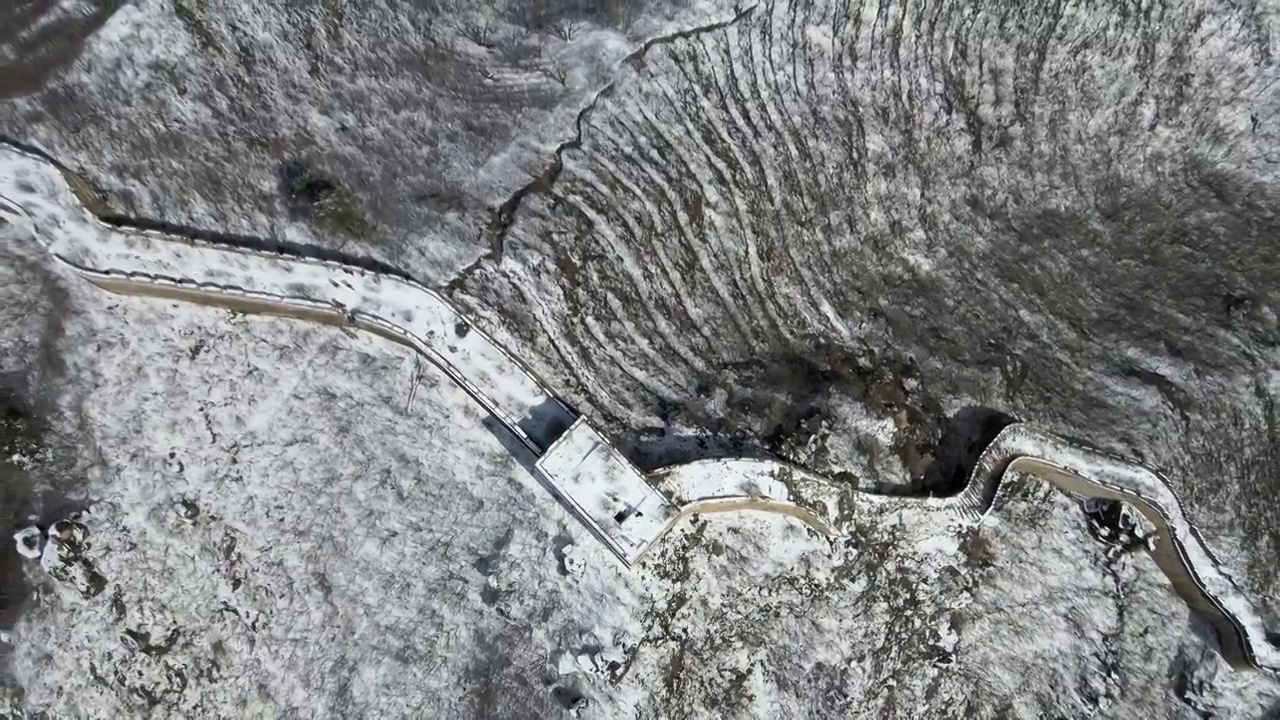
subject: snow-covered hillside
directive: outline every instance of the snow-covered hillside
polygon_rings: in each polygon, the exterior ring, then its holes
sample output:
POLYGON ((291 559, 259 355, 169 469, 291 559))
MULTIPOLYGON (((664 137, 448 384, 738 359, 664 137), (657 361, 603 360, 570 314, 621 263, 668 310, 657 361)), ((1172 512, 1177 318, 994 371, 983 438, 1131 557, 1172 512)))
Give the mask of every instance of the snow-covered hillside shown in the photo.
MULTIPOLYGON (((1160 465, 1180 487, 1194 517, 1273 622, 1280 616, 1280 460, 1277 214, 1277 13, 1266 3, 1043 4, 770 2, 757 5, 608 3, 278 3, 72 0, 0 10, 0 133, 40 144, 73 166, 94 209, 369 252, 441 284, 647 465, 706 454, 775 453, 864 487, 921 485, 948 417, 964 406, 988 406, 1160 465), (643 38, 666 37, 620 65, 643 38)), ((0 225, 0 510, 11 529, 76 516, 88 540, 44 566, 0 545, 0 712, 69 716, 762 717, 1268 717, 1280 712, 1280 681, 1225 667, 1208 627, 1179 600, 1148 556, 1100 541, 1076 503, 1028 478, 977 531, 881 505, 846 508, 851 537, 831 541, 791 517, 730 514, 694 516, 628 572, 535 482, 525 450, 501 437, 460 389, 397 345, 324 327, 102 293, 61 270, 17 227, 0 225)))
MULTIPOLYGON (((54 433, 80 434, 70 462, 62 462, 63 492, 86 510, 87 561, 102 581, 96 589, 57 582, 32 562, 26 566, 37 592, 13 633, 15 674, 29 708, 100 716, 148 711, 164 714, 369 714, 506 717, 551 716, 585 696, 587 716, 911 716, 928 711, 1082 714, 1098 708, 1122 717, 1149 707, 1215 708, 1251 716, 1275 698, 1280 685, 1226 669, 1144 555, 1113 556, 1089 535, 1077 506, 1050 491, 1015 500, 976 536, 928 517, 865 508, 856 513, 853 538, 831 542, 792 519, 749 515, 693 517, 633 572, 622 567, 536 484, 518 448, 486 431, 483 413, 458 389, 395 345, 294 322, 266 320, 164 301, 113 298, 57 273, 38 256, 31 260, 66 297, 56 347, 64 365, 52 385, 63 389, 49 415, 54 433), (1177 683, 1146 682, 1174 667, 1177 683)), ((31 239, 10 228, 4 237, 6 256, 30 256, 31 239)), ((66 461, 49 451, 32 464, 66 461)), ((25 334, 38 343, 48 332, 32 327, 25 334)))

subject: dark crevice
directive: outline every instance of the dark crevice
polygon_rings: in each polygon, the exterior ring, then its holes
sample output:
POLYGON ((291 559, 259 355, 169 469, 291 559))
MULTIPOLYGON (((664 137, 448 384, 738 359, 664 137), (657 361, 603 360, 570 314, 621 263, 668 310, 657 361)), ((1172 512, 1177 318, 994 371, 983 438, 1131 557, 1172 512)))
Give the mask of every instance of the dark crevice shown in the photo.
POLYGON ((1016 418, 999 410, 985 407, 966 407, 954 413, 934 449, 934 461, 927 471, 923 483, 924 489, 935 495, 952 495, 964 488, 982 453, 1003 429, 1016 422, 1016 418))

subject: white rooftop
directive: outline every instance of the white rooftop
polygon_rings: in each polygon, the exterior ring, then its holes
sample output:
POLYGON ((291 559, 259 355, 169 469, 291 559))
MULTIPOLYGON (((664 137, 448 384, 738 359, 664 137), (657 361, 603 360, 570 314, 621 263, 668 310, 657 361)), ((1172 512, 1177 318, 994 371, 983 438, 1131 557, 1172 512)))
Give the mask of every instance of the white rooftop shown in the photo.
POLYGON ((676 511, 661 494, 649 485, 644 475, 612 446, 602 435, 580 417, 537 461, 535 467, 547 483, 612 550, 628 565, 632 565, 661 533, 676 511))

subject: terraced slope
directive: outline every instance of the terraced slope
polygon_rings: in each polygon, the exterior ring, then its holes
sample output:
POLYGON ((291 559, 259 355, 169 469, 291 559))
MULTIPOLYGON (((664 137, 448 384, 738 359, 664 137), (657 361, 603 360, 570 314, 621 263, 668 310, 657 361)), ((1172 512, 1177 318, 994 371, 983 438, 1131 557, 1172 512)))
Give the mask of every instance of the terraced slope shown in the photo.
MULTIPOLYGON (((4 176, 0 176, 0 220, 18 226, 47 245, 53 256, 92 283, 112 292, 173 298, 362 329, 408 346, 442 369, 536 455, 547 448, 552 426, 572 415, 543 384, 485 335, 450 337, 449 330, 465 323, 434 291, 400 277, 327 260, 227 246, 153 231, 141 232, 107 226, 76 205, 59 172, 39 158, 5 148, 4 176)), ((1193 524, 1169 481, 1150 469, 1016 423, 1004 429, 980 455, 961 492, 950 498, 872 497, 842 498, 854 504, 871 501, 905 509, 947 511, 968 521, 981 519, 1004 489, 1008 472, 1028 472, 1071 494, 1132 503, 1157 529, 1150 550, 1180 596, 1212 623, 1224 656, 1235 667, 1280 672, 1280 645, 1193 524)), ((758 510, 795 516, 828 536, 845 530, 839 517, 822 517, 821 502, 829 515, 843 504, 829 479, 809 476, 810 493, 817 484, 826 498, 809 498, 805 505, 790 501, 794 472, 783 462, 757 461, 715 464, 695 463, 658 472, 656 478, 676 487, 676 499, 691 501, 646 542, 653 545, 685 515, 705 511, 758 510), (744 490, 728 497, 699 489, 700 485, 723 486, 726 479, 744 490)))
POLYGON ((581 121, 581 142, 563 153, 563 171, 525 196, 507 233, 503 263, 483 265, 455 284, 457 298, 511 330, 510 342, 653 467, 673 461, 666 449, 680 436, 731 438, 722 454, 778 453, 813 469, 923 486, 944 418, 960 406, 985 405, 1173 469, 1178 478, 1224 478, 1185 488, 1211 516, 1258 540, 1258 560, 1248 581, 1261 596, 1274 596, 1280 564, 1277 392, 1280 235, 1279 78, 1267 13, 1226 3, 1154 3, 1144 9, 1081 3, 834 2, 761 2, 733 23, 656 45, 627 69, 581 121))
MULTIPOLYGON (((1273 129, 1249 113, 1280 107, 1264 45, 1248 15, 1161 4, 1147 13, 1086 11, 1068 2, 1038 8, 994 3, 871 4, 798 0, 762 3, 736 23, 655 46, 619 80, 584 119, 581 146, 564 152, 564 170, 549 189, 527 196, 507 239, 512 264, 482 271, 469 290, 483 297, 497 296, 486 288, 503 281, 528 337, 562 340, 564 359, 599 408, 626 418, 634 398, 651 410, 757 358, 813 352, 812 360, 845 360, 868 372, 919 364, 927 396, 944 358, 967 359, 979 370, 999 370, 1009 395, 1050 392, 1045 359, 1069 354, 1080 366, 1114 360, 1117 344, 1163 354, 1166 346, 1212 371, 1242 367, 1256 354, 1196 341, 1199 330, 1224 334, 1257 320, 1241 302, 1239 327, 1225 323, 1223 293, 1266 296, 1280 264, 1275 243, 1274 190, 1258 183, 1274 178, 1273 129), (549 293, 571 310, 554 317, 536 309, 549 293), (584 378, 608 376, 607 391, 584 378)), ((1083 403, 1090 389, 1058 400, 1083 403)))

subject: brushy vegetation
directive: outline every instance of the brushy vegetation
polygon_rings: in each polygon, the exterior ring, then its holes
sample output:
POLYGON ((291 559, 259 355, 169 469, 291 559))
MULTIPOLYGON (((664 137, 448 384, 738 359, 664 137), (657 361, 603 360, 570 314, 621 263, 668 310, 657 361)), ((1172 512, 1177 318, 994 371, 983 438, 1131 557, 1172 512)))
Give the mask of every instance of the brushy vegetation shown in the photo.
POLYGON ((70 170, 64 170, 63 175, 73 193, 86 209, 97 216, 102 217, 110 214, 110 208, 107 203, 107 195, 86 176, 70 170))
POLYGON ((11 389, 0 387, 0 460, 4 460, 17 456, 33 456, 38 451, 40 442, 40 425, 19 397, 11 389))
MULTIPOLYGON (((31 458, 35 457, 41 447, 42 423, 21 396, 11 388, 0 385, 0 527, 7 535, 26 521, 26 513, 31 505, 31 487, 26 467, 31 458)), ((0 630, 8 630, 16 623, 28 601, 30 590, 23 567, 23 561, 16 551, 13 542, 9 541, 6 547, 0 548, 0 630)), ((0 687, 7 685, 5 669, 0 665, 0 687)))
POLYGON ((376 228, 364 213, 358 198, 334 177, 305 163, 295 161, 284 164, 280 171, 281 189, 290 204, 290 212, 297 217, 305 217, 318 229, 326 234, 360 240, 368 240, 374 236, 376 228))
POLYGON ((206 51, 215 51, 219 49, 217 41, 206 20, 207 12, 207 0, 174 0, 174 12, 180 22, 201 48, 206 51))

